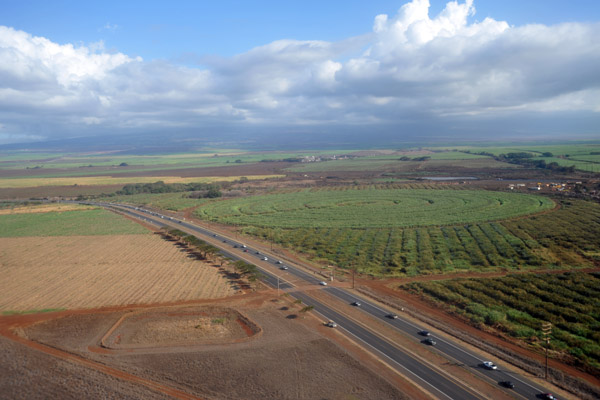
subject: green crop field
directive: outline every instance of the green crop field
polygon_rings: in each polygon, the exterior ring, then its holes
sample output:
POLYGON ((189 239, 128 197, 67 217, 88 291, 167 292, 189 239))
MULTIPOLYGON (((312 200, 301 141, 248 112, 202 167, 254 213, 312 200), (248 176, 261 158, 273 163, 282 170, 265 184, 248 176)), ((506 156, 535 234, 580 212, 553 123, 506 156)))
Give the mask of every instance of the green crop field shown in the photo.
POLYGON ((0 215, 0 237, 54 236, 89 235, 143 234, 149 231, 136 223, 118 215, 102 209, 89 210, 20 214, 0 215))
POLYGON ((230 224, 285 228, 339 228, 381 228, 455 224, 497 220, 533 213, 554 208, 554 202, 545 197, 514 193, 464 190, 425 190, 395 189, 370 187, 366 188, 331 190, 307 190, 250 197, 220 201, 207 204, 196 214, 203 218, 230 224))
POLYGON ((559 209, 546 213, 498 221, 441 226, 437 225, 418 227, 366 228, 332 227, 309 228, 247 227, 242 228, 245 233, 261 237, 305 254, 317 261, 346 268, 355 267, 361 272, 376 276, 407 276, 475 271, 514 270, 548 268, 576 268, 593 266, 600 258, 600 204, 577 200, 561 201, 559 209))
POLYGON ((476 325, 485 325, 514 337, 521 339, 535 347, 542 347, 541 322, 551 322, 553 326, 550 346, 553 354, 557 353, 570 356, 578 361, 595 368, 600 368, 600 308, 597 303, 600 296, 600 273, 569 272, 561 274, 528 274, 510 275, 500 278, 457 279, 441 281, 411 283, 402 287, 412 292, 421 294, 433 300, 448 311, 464 316, 476 325))

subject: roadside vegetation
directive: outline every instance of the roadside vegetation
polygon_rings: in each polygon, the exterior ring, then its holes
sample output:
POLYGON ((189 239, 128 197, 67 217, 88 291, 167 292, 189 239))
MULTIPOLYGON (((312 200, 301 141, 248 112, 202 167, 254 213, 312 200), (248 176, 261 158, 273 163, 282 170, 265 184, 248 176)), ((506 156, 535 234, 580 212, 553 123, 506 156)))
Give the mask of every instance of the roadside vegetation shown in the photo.
POLYGON ((521 340, 533 347, 540 349, 545 346, 541 329, 543 321, 552 323, 552 334, 550 344, 551 353, 554 357, 566 360, 573 364, 600 369, 600 309, 597 302, 600 297, 600 273, 567 272, 559 274, 520 274, 510 275, 500 278, 482 278, 460 279, 426 282, 413 282, 400 287, 420 295, 432 301, 437 305, 454 314, 465 318, 476 326, 494 330, 521 340))

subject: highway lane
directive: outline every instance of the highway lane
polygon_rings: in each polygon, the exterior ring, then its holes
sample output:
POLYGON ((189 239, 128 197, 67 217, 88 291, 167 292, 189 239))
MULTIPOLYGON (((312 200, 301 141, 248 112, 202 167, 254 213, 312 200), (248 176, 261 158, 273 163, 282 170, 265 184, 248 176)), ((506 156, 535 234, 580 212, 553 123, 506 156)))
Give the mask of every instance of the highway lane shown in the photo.
MULTIPOLYGON (((496 384, 500 381, 512 381, 515 385, 515 389, 503 389, 522 398, 535 399, 538 394, 546 391, 530 381, 517 374, 504 370, 499 366, 497 370, 485 370, 482 366, 483 360, 471 353, 454 342, 443 338, 435 337, 436 345, 432 350, 438 352, 470 369, 478 375, 492 384, 496 384)), ((344 316, 325 306, 304 292, 294 292, 293 296, 300 299, 306 304, 314 306, 317 311, 327 318, 335 321, 345 330, 386 356, 403 369, 403 364, 410 356, 351 321, 344 316)), ((329 286, 323 289, 333 296, 349 304, 358 300, 362 305, 355 308, 393 327, 408 336, 413 338, 417 344, 425 338, 417 333, 425 329, 402 318, 392 319, 385 317, 391 312, 381 308, 373 303, 357 297, 344 289, 329 286)), ((137 217, 144 217, 144 213, 165 222, 155 222, 160 226, 178 225, 203 235, 221 241, 221 246, 242 247, 243 243, 214 233, 209 230, 190 223, 169 217, 147 210, 130 206, 119 206, 115 208, 137 217)), ((434 386, 442 393, 449 393, 450 397, 458 399, 475 397, 463 397, 473 395, 469 393, 458 393, 457 389, 465 391, 453 382, 441 380, 437 384, 438 376, 434 386)), ((410 371, 424 381, 430 380, 434 376, 439 374, 414 359, 410 365, 410 371), (425 368, 425 372, 421 371, 421 367, 425 368)), ((318 285, 321 279, 288 263, 284 263, 288 268, 286 272, 308 283, 318 285)), ((260 260, 264 257, 272 258, 262 261, 272 264, 276 267, 281 267, 273 257, 246 246, 248 258, 260 260)), ((262 269, 264 276, 264 281, 273 287, 277 287, 278 277, 262 269)), ((222 248, 222 254, 237 261, 241 257, 222 248)), ((293 287, 290 283, 280 280, 279 289, 289 289, 293 287)), ((98 204, 105 206, 111 206, 107 204, 98 204)))

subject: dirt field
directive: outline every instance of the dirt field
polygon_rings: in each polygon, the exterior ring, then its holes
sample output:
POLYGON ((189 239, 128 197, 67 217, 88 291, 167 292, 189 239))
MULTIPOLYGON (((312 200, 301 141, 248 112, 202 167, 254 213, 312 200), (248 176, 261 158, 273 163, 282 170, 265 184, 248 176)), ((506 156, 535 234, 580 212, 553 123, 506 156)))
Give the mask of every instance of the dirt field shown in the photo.
MULTIPOLYGON (((407 395, 368 367, 369 363, 361 362, 321 333, 337 336, 339 332, 320 326, 315 318, 298 316, 298 311, 289 301, 264 294, 253 294, 229 299, 202 302, 194 306, 105 310, 101 312, 93 311, 66 312, 49 315, 13 316, 0 318, 0 333, 21 343, 17 344, 1 338, 0 349, 10 351, 12 358, 3 360, 3 380, 11 382, 10 393, 19 393, 18 375, 24 367, 22 359, 33 353, 42 365, 54 363, 69 366, 45 374, 55 381, 51 385, 55 399, 72 392, 70 385, 78 376, 93 375, 98 368, 107 375, 97 374, 95 394, 107 390, 104 396, 119 397, 121 392, 127 394, 139 385, 139 398, 160 398, 143 395, 143 385, 177 398, 236 399, 406 399, 407 395), (215 305, 229 313, 234 309, 260 330, 260 334, 249 336, 244 340, 231 343, 228 332, 224 334, 222 343, 182 346, 177 339, 178 334, 186 330, 177 323, 185 315, 201 314, 215 305), (171 330, 173 341, 170 347, 163 340, 156 348, 120 349, 115 350, 99 347, 102 339, 119 320, 133 312, 149 316, 154 326, 166 331, 171 330), (53 354, 58 360, 52 360, 42 353, 53 354), (33 352, 29 347, 38 348, 43 353, 33 352), (64 358, 71 359, 74 365, 64 362, 64 358), (14 336, 15 329, 20 336, 14 336)), ((129 320, 131 331, 143 332, 151 327, 143 318, 129 320)), ((31 379, 33 374, 24 374, 23 387, 31 379)), ((35 362, 30 365, 35 373, 38 367, 35 362)), ((415 391, 414 387, 407 387, 408 392, 415 391)))
POLYGON ((0 311, 21 311, 53 308, 89 308, 116 305, 160 303, 188 300, 227 297, 239 291, 221 272, 219 268, 191 257, 183 250, 155 235, 115 235, 108 236, 27 237, 23 238, 0 238, 0 267, 2 271, 0 282, 0 311))

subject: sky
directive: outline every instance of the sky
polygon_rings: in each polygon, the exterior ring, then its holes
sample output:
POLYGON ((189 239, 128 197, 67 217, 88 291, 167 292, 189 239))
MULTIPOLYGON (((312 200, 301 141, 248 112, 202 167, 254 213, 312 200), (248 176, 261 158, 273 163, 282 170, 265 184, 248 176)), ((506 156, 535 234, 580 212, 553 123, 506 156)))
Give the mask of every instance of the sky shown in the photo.
POLYGON ((302 135, 374 137, 393 141, 403 137, 456 139, 467 138, 600 138, 600 15, 600 1, 514 0, 406 1, 368 0, 282 2, 278 1, 105 1, 101 2, 0 0, 0 143, 75 137, 137 134, 160 135, 226 135, 246 140, 265 132, 292 139, 302 135))

